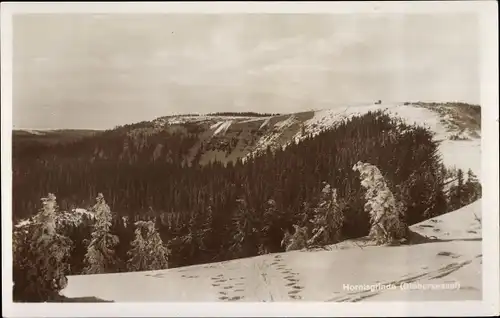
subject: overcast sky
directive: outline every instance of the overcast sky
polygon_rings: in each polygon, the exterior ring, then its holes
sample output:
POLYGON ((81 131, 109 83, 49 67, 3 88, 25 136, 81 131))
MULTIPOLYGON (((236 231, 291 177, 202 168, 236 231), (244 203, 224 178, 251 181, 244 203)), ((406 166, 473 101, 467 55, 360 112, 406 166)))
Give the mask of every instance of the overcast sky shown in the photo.
POLYGON ((479 63, 478 22, 473 15, 381 15, 357 14, 263 15, 164 15, 75 15, 22 15, 14 17, 13 120, 15 128, 49 129, 60 128, 86 128, 103 129, 175 113, 226 111, 289 112, 335 106, 344 103, 372 102, 379 99, 386 101, 430 100, 441 101, 459 100, 479 104, 479 63))

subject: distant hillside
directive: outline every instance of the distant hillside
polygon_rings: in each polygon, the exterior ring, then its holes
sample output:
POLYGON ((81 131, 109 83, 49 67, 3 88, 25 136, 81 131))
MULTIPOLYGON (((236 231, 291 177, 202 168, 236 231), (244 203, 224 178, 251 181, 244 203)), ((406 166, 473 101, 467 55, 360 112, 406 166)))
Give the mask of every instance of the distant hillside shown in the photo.
POLYGON ((433 129, 439 129, 440 137, 447 140, 471 140, 480 138, 481 111, 479 106, 460 103, 424 103, 416 102, 400 104, 378 104, 350 107, 345 107, 283 115, 269 114, 223 112, 205 115, 193 114, 161 117, 152 121, 147 121, 121 126, 105 131, 76 130, 42 131, 29 132, 25 131, 15 131, 13 138, 15 157, 21 149, 42 145, 57 146, 29 151, 30 156, 56 155, 60 152, 66 152, 73 156, 91 161, 99 159, 118 160, 132 163, 141 160, 175 162, 179 161, 186 165, 197 163, 204 165, 215 160, 224 164, 265 152, 268 147, 275 149, 332 127, 337 122, 354 115, 379 110, 385 110, 410 122, 427 125, 431 124, 433 129), (65 144, 65 151, 57 143, 65 144))
POLYGON ((64 129, 59 130, 13 130, 13 137, 18 141, 31 141, 51 143, 61 143, 69 142, 81 139, 86 137, 93 136, 101 132, 100 130, 64 129))
POLYGON ((95 130, 79 130, 66 129, 62 130, 12 130, 12 137, 13 153, 14 157, 30 156, 33 152, 40 153, 44 152, 47 146, 62 145, 79 141, 85 138, 98 135, 101 131, 95 130))

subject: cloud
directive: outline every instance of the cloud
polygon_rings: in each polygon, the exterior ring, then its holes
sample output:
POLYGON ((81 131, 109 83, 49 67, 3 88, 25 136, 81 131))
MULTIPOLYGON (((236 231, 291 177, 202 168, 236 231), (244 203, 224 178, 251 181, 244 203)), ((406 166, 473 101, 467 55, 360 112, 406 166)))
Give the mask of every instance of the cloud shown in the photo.
POLYGON ((14 18, 14 120, 17 125, 31 128, 61 125, 60 118, 69 127, 90 127, 95 124, 94 111, 108 118, 108 126, 153 118, 173 112, 206 112, 236 109, 243 110, 291 112, 334 104, 374 100, 443 99, 461 99, 475 102, 478 98, 478 31, 476 17, 440 14, 431 15, 176 15, 107 15, 96 18, 89 15, 23 16, 14 18), (42 103, 58 116, 38 120, 36 115, 42 103))

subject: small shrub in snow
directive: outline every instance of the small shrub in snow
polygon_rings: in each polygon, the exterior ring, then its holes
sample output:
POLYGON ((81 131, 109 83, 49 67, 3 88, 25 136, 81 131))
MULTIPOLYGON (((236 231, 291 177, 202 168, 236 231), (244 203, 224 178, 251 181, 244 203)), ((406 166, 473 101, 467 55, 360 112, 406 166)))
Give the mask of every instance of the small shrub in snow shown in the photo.
POLYGON ((307 235, 307 228, 305 227, 299 227, 298 225, 294 225, 294 230, 296 231, 292 234, 286 232, 282 244, 285 245, 285 250, 288 251, 299 250, 307 247, 308 236, 307 235))
POLYGON ((369 236, 376 240, 377 244, 384 244, 391 243, 397 240, 404 238, 406 231, 406 227, 404 223, 401 219, 400 206, 396 201, 392 193, 389 189, 379 169, 373 165, 359 161, 353 168, 354 171, 359 171, 361 179, 361 184, 366 190, 365 196, 366 202, 364 207, 365 211, 369 212, 371 220, 371 226, 369 236))
POLYGON ((449 140, 459 140, 463 141, 464 140, 469 140, 469 138, 461 133, 457 133, 453 134, 449 136, 449 140))

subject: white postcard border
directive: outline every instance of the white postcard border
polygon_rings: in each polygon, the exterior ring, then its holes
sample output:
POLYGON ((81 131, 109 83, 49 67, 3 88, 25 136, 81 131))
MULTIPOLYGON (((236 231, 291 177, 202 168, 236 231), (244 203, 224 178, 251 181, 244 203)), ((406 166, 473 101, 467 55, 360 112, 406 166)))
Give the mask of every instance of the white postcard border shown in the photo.
POLYGON ((58 3, 54 2, 24 3, 14 2, 1 4, 1 75, 2 80, 1 101, 2 144, 1 159, 2 181, 2 299, 3 317, 105 317, 116 316, 131 317, 148 316, 155 317, 178 316, 386 316, 441 316, 492 315, 499 313, 500 290, 499 285, 499 257, 498 144, 498 9, 496 1, 472 1, 452 2, 446 1, 424 2, 395 2, 195 2, 116 2, 58 3), (12 232, 11 212, 12 174, 11 170, 12 96, 12 14, 25 13, 71 13, 208 13, 212 14, 223 13, 363 13, 444 13, 475 12, 480 15, 481 27, 481 85, 482 131, 483 231, 483 301, 397 302, 332 303, 309 302, 279 303, 115 303, 106 304, 98 303, 81 304, 63 303, 21 304, 12 302, 12 232))

